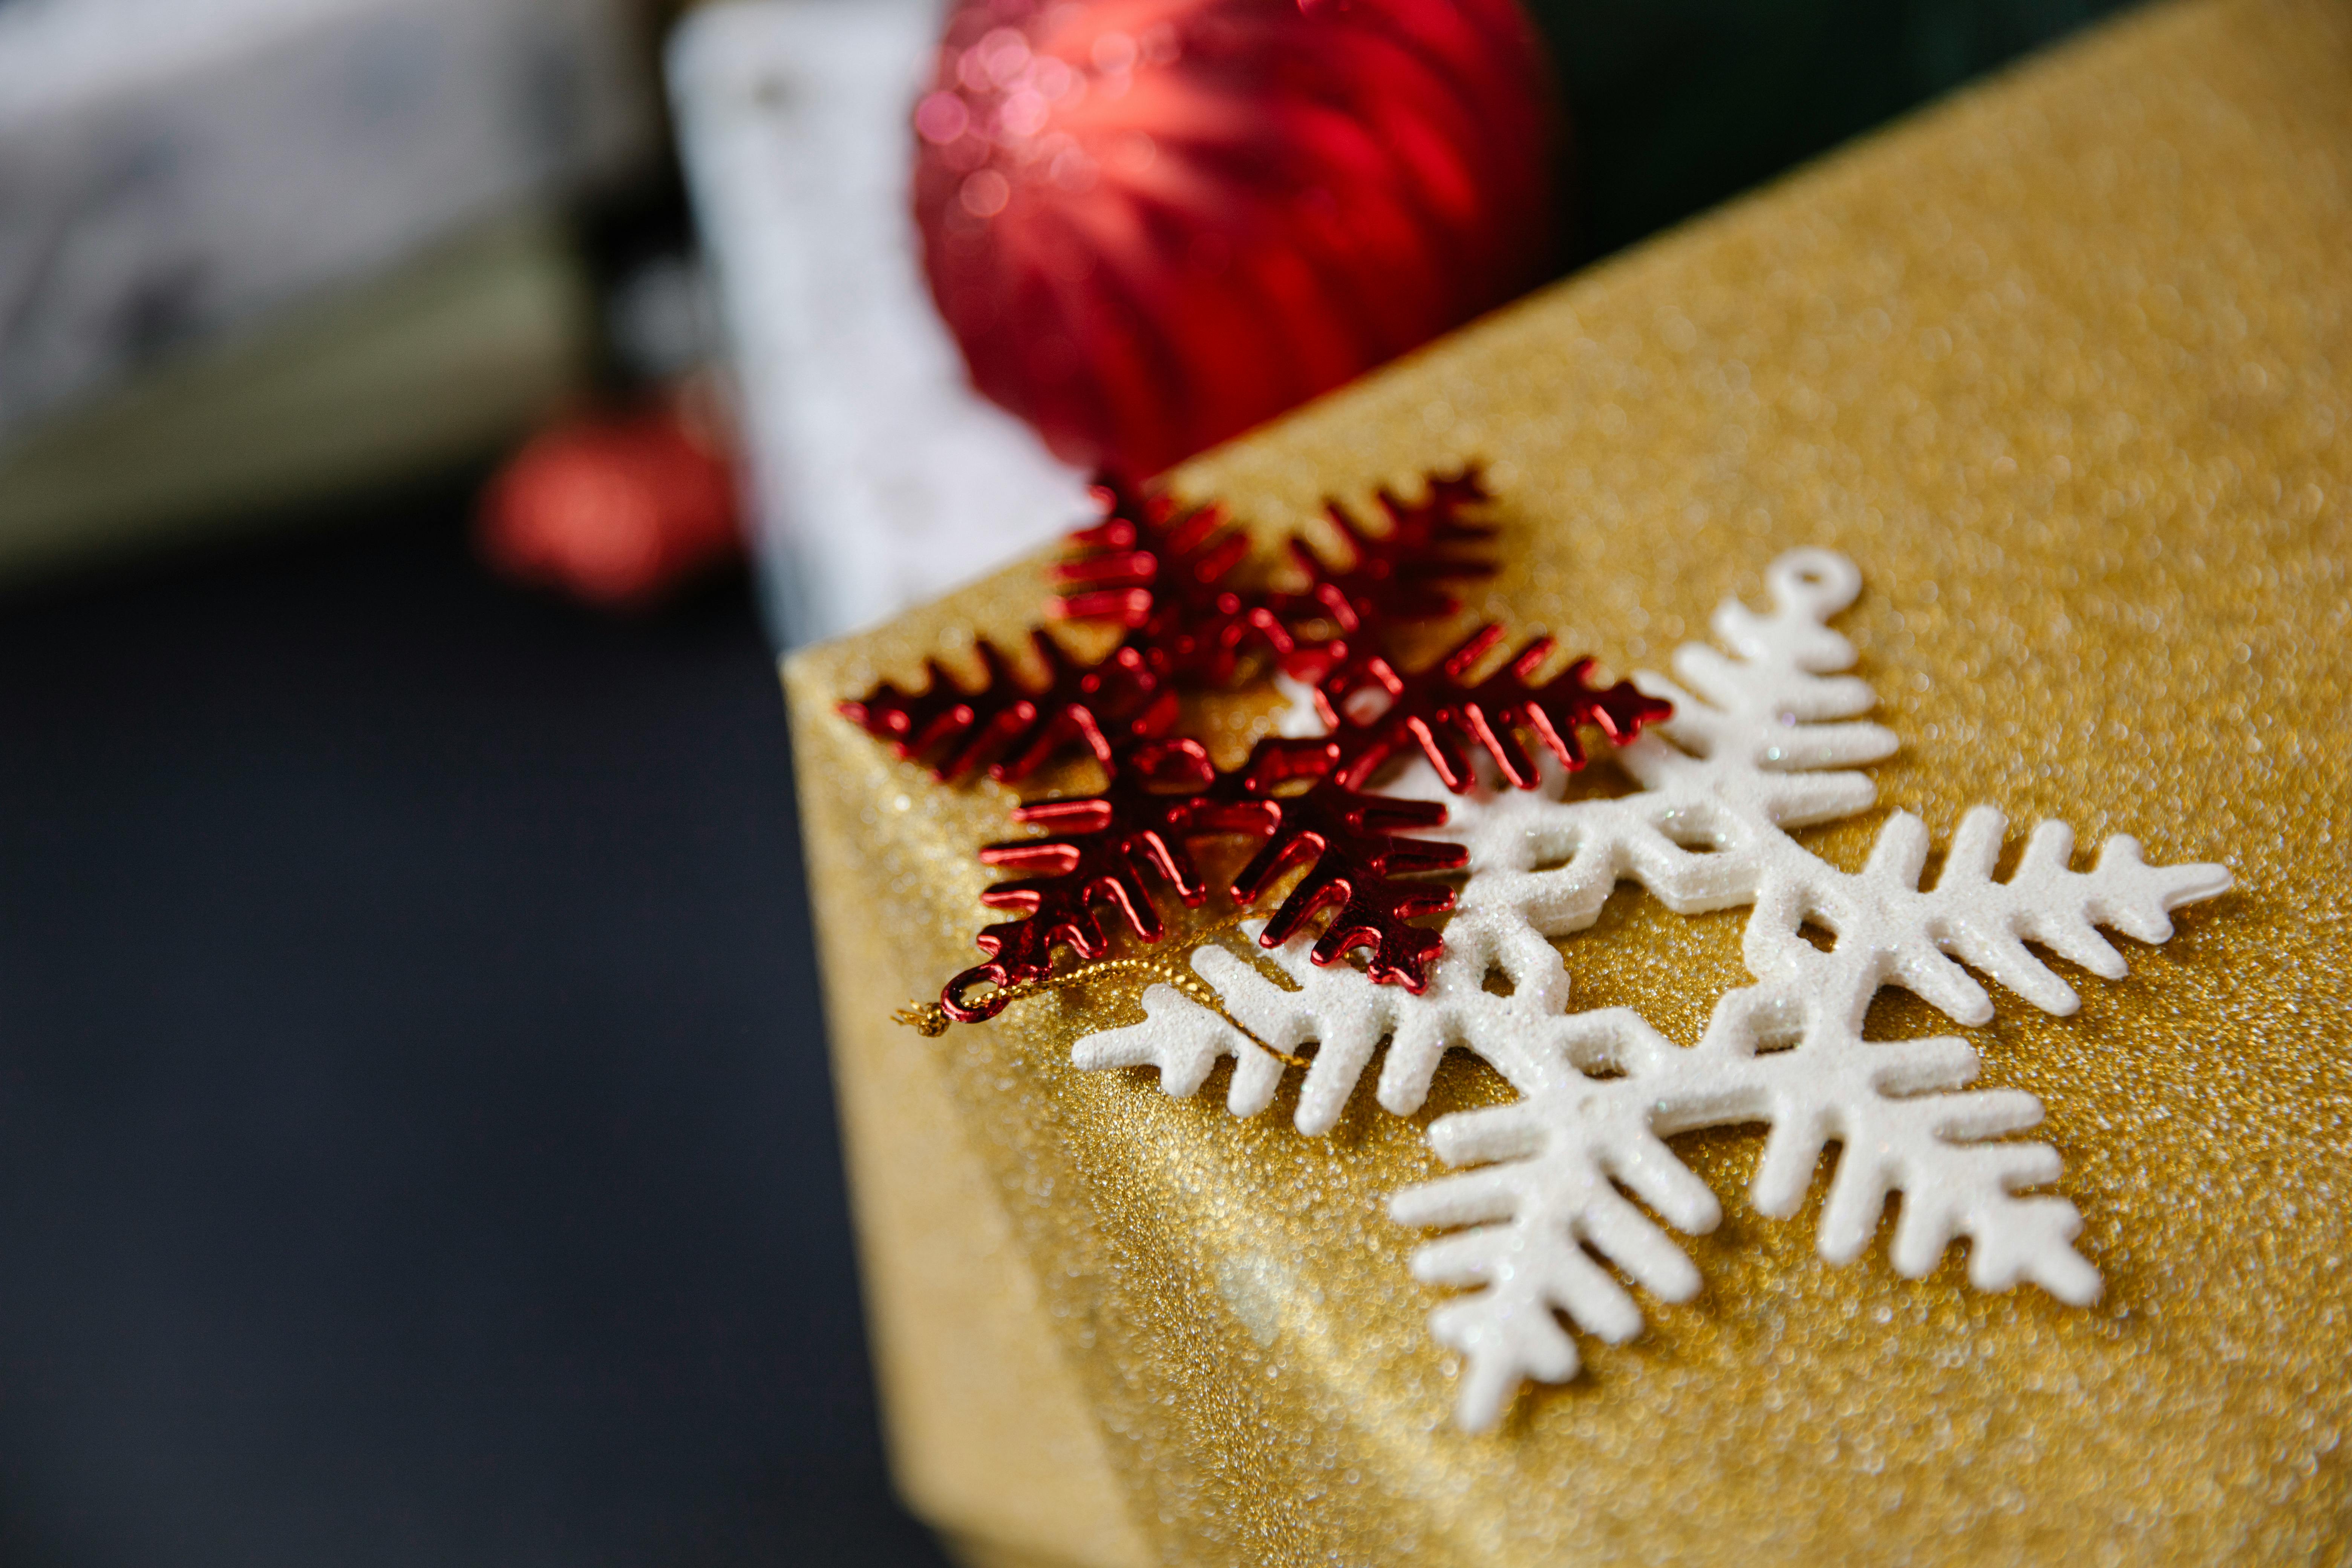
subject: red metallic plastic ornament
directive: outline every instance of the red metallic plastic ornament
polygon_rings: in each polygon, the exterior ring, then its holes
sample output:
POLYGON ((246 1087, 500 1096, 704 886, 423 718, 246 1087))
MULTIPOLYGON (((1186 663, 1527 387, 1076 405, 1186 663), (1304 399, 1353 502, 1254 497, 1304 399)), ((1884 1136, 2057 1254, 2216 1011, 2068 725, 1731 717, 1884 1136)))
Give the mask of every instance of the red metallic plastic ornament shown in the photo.
POLYGON ((1148 474, 1302 402, 1519 293, 1543 277, 1551 247, 1552 163, 1560 140, 1557 94, 1534 29, 1516 0, 973 0, 950 16, 932 86, 917 105, 915 205, 932 290, 982 392, 1030 421, 1066 459, 1148 474))
POLYGON ((1074 535, 1049 614, 1117 619, 1128 632, 1108 658, 1081 666, 1041 628, 1030 633, 1046 682, 1037 686, 990 641, 979 644, 984 677, 967 689, 935 658, 912 691, 886 681, 838 710, 944 780, 980 770, 1013 781, 1080 743, 1105 770, 1099 795, 1029 801, 1013 816, 1044 836, 988 846, 982 861, 1017 874, 983 892, 982 903, 1023 917, 985 926, 976 939, 986 959, 949 981, 938 1005, 947 1019, 969 1024, 994 1016, 1024 984, 1052 974, 1058 949, 1098 959, 1119 926, 1148 942, 1163 936, 1154 885, 1197 907, 1210 890, 1189 853, 1193 838, 1243 835, 1263 842, 1227 889, 1237 906, 1253 907, 1288 872, 1303 873, 1259 933, 1262 945, 1279 946, 1318 915, 1328 916, 1311 953, 1323 965, 1362 949, 1373 980, 1423 990, 1443 939, 1412 921, 1453 905, 1444 884, 1407 879, 1464 864, 1462 846, 1399 836, 1444 824, 1443 805, 1363 793, 1388 763, 1417 749, 1456 794, 1469 789, 1480 753, 1517 788, 1539 784, 1532 745, 1546 747, 1570 771, 1585 765, 1580 729, 1622 746, 1671 710, 1622 681, 1598 688, 1586 659, 1538 684, 1553 644, 1538 637, 1479 679, 1504 634, 1491 624, 1410 675, 1393 664, 1388 635, 1456 610, 1452 585, 1491 574, 1490 528, 1461 515, 1486 495, 1475 473, 1431 478, 1419 503, 1381 493, 1387 530, 1371 534, 1335 503, 1329 516, 1348 551, 1337 566, 1292 539, 1296 587, 1277 592, 1247 582, 1245 537, 1213 507, 1191 510, 1111 482, 1097 487, 1104 521, 1074 535), (1220 771, 1199 739, 1175 734, 1181 688, 1221 687, 1276 668, 1315 682, 1324 736, 1261 739, 1239 768, 1220 771))

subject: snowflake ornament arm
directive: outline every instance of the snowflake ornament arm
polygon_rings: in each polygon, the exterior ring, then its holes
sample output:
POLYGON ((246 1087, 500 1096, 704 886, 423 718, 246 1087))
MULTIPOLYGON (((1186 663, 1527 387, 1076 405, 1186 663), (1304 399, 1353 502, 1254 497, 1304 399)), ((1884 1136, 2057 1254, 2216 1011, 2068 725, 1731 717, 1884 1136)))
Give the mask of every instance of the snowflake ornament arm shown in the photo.
POLYGON ((1098 665, 1080 665, 1044 630, 1032 630, 1031 647, 1047 679, 1043 688, 1032 687, 1007 654, 984 638, 976 645, 983 673, 981 687, 966 691, 936 658, 927 661, 925 685, 909 692, 885 681, 863 698, 841 703, 841 714, 893 747, 900 757, 925 761, 941 781, 967 777, 984 768, 991 777, 1008 782, 1023 779, 1074 742, 1102 763, 1124 742, 1165 732, 1177 715, 1177 696, 1134 650, 1122 647, 1098 665))
MULTIPOLYGON (((1440 962, 1429 989, 1420 994, 1375 983, 1351 965, 1324 965, 1314 960, 1312 937, 1299 934, 1264 956, 1282 979, 1220 948, 1203 945, 1191 955, 1191 967, 1219 994, 1231 1016, 1276 1052, 1292 1052, 1311 1040, 1318 1047, 1301 1085, 1296 1126, 1309 1136, 1326 1133, 1336 1124, 1383 1038, 1390 1047, 1378 1094, 1383 1107, 1402 1115, 1418 1108, 1443 1052, 1455 1045, 1476 1050, 1517 1086, 1538 1084, 1579 1026, 1561 1014, 1568 998, 1567 973, 1555 952, 1549 973, 1505 996, 1491 992, 1451 959, 1440 962)), ((1212 1013, 1164 986, 1146 993, 1144 1022, 1087 1036, 1076 1046, 1073 1061, 1082 1068, 1150 1066, 1161 1068, 1163 1090, 1181 1099, 1196 1091, 1221 1055, 1234 1055, 1238 1066, 1227 1105, 1236 1115, 1255 1115, 1270 1105, 1280 1079, 1280 1063, 1212 1013)), ((1250 938, 1263 938, 1266 923, 1250 920, 1239 928, 1250 938)))

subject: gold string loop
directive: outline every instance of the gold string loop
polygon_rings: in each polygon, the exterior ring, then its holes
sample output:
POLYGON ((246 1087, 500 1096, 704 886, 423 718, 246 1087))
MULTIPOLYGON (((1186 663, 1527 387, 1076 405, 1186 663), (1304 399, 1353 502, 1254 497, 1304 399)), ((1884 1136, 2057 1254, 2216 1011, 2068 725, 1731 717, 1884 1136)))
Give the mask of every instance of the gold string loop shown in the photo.
MULTIPOLYGON (((1228 1011, 1221 994, 1183 961, 1215 936, 1240 924, 1238 917, 1202 933, 1202 938, 1175 956, 1112 958, 1089 961, 1064 973, 1030 978, 1002 986, 984 997, 985 1016, 992 1016, 1005 1006, 1029 997, 1086 984, 1114 974, 1142 973, 1169 985, 1192 1001, 1215 1014, 1260 1049, 1292 1067, 1307 1067, 1308 1058, 1273 1047, 1228 1011)), ((895 1021, 914 1028, 926 1038, 942 1037, 954 1023, 985 1021, 981 1016, 962 1020, 939 1003, 913 1002, 893 1014, 895 1021)))

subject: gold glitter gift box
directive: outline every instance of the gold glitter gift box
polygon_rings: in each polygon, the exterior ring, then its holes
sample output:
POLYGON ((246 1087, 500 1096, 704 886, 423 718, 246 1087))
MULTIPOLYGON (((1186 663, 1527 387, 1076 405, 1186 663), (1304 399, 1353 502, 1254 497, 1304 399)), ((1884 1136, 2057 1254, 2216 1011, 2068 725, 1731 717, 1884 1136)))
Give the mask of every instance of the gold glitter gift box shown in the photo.
MULTIPOLYGON (((1917 812, 1943 843, 1971 804, 2141 838, 2152 862, 2224 861, 2236 890, 2180 912, 2172 942, 2128 948, 2127 982, 2070 972, 2084 1005, 2071 1018, 2011 1005, 1967 1037, 1986 1083, 2037 1095, 2105 1294, 2090 1308, 1969 1288, 1963 1246, 1923 1281, 1897 1277, 1885 1241, 1843 1267, 1816 1255, 1823 1173, 1803 1214, 1766 1219, 1741 1199, 1761 1141, 1738 1128, 1684 1136, 1675 1149, 1725 1201, 1721 1226, 1683 1241, 1706 1284, 1688 1302, 1642 1301, 1647 1331, 1622 1346, 1587 1342, 1580 1377, 1525 1390, 1498 1430, 1469 1436, 1452 1425, 1455 1366, 1425 1325, 1446 1291, 1414 1281, 1388 1195, 1438 1173, 1426 1125, 1505 1094, 1477 1064, 1450 1057, 1419 1115, 1387 1115, 1363 1089, 1328 1137, 1292 1129, 1297 1074, 1266 1115, 1228 1116, 1220 1074, 1193 1100, 1163 1097, 1150 1070, 1075 1071, 1072 1041, 1137 1009, 1109 986, 1016 1004, 993 1023, 925 1039, 892 1015, 974 961, 982 843, 1009 837, 1010 790, 940 784, 835 714, 838 700, 1035 621, 1047 584, 1042 560, 787 668, 830 1021, 896 1468, 907 1498, 976 1564, 2322 1562, 2352 1555, 2345 1201, 2352 1195, 2352 895, 2346 780, 2352 526, 2352 8, 2338 0, 2256 0, 2149 9, 1683 230, 1549 291, 1171 476, 1178 494, 1226 502, 1267 547, 1340 499, 1483 463, 1504 566, 1464 614, 1549 633, 1618 671, 1657 667, 1791 546, 1829 545, 1861 567, 1864 595, 1839 621, 1904 748, 1875 770, 1880 805, 1806 842, 1851 868, 1891 808, 1917 812)), ((1743 970, 1740 909, 1685 919, 1622 889, 1593 928, 1562 940, 1578 1007, 1631 1006, 1685 1046, 1743 970)), ((1230 763, 1278 706, 1264 693, 1213 704, 1215 749, 1230 763)), ((1936 1032, 1926 1008, 1885 992, 1870 1020, 1890 1037, 1936 1032)))

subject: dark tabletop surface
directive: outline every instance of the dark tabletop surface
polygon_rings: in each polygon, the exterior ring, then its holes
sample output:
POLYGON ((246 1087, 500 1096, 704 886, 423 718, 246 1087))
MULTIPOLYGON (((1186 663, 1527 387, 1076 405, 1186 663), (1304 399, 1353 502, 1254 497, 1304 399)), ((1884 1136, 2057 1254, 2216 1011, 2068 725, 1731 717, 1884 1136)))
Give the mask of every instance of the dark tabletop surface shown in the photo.
MULTIPOLYGON (((882 1467, 832 1113, 780 695, 751 602, 739 582, 652 617, 615 622, 491 582, 463 540, 475 474, 457 474, 254 543, 0 595, 0 1568, 537 1568, 542 1564, 940 1564, 938 1548, 894 1506, 882 1467)), ((1579 127, 1577 255, 1605 254, 2105 10, 2115 0, 1529 0, 1558 47, 1579 127)))
POLYGON ((652 619, 617 623, 494 584, 468 558, 462 526, 472 475, 388 501, 372 521, 0 602, 0 1562, 32 1566, 939 1563, 888 1497, 881 1468, 827 1079, 780 696, 748 594, 737 584, 652 619))

